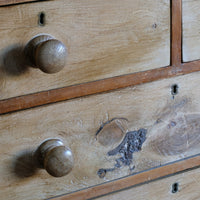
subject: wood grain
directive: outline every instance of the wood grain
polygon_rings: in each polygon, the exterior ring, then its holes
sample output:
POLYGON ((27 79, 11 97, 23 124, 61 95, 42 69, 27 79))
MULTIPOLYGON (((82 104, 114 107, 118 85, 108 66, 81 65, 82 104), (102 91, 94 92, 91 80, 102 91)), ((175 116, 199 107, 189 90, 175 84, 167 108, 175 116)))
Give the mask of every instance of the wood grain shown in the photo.
MULTIPOLYGON (((200 88, 195 86, 200 82, 200 73, 196 72, 188 75, 157 81, 120 90, 76 99, 14 113, 0 116, 0 154, 1 158, 0 163, 0 193, 1 197, 13 200, 24 199, 43 199, 72 192, 109 181, 124 177, 128 175, 146 170, 198 154, 200 139, 199 133, 200 129, 199 123, 200 117, 200 106, 199 102, 200 88), (113 149, 109 146, 102 146, 96 139, 96 133, 102 124, 114 118, 124 118, 128 119, 128 130, 131 131, 143 128, 147 129, 147 137, 142 147, 142 150, 133 154, 133 163, 135 168, 132 172, 127 165, 106 174, 105 178, 99 178, 97 173, 100 168, 113 168, 117 156, 108 156, 107 152, 113 149), (16 166, 16 161, 23 152, 29 152, 38 147, 41 142, 48 138, 59 138, 63 140, 65 145, 71 149, 74 156, 74 167, 71 173, 65 177, 60 178, 56 180, 50 176, 43 170, 36 171, 32 176, 25 178, 21 178, 16 175, 21 171, 16 166), (178 95, 171 95, 171 87, 174 83, 178 85, 178 95)), ((123 179, 128 184, 132 184, 129 179, 123 179)), ((154 175, 158 177, 161 175, 156 171, 154 175)), ((141 179, 141 183, 148 177, 144 175, 145 178, 141 179)), ((174 167, 178 171, 184 168, 174 167)), ((21 165, 28 169, 21 161, 21 165)), ((164 173, 163 168, 160 171, 164 173)), ((187 166, 182 164, 182 167, 187 166)))
POLYGON ((182 200, 180 199, 189 200, 198 200, 200 196, 199 186, 200 174, 200 168, 187 172, 182 173, 178 175, 173 176, 159 180, 136 187, 105 196, 105 197, 96 198, 94 199, 101 200, 132 200, 134 196, 134 200, 150 200, 148 199, 158 200, 162 199, 163 200, 182 200), (178 187, 179 189, 176 193, 172 193, 172 188, 174 183, 178 183, 178 187))
POLYGON ((142 72, 116 77, 106 79, 73 86, 66 87, 37 93, 24 96, 17 97, 4 100, 0 100, 0 114, 16 111, 43 105, 71 99, 79 97, 93 94, 100 93, 122 88, 136 85, 154 81, 161 79, 173 77, 190 73, 200 71, 200 62, 194 61, 195 62, 185 63, 181 64, 179 67, 171 66, 142 72))
POLYGON ((180 66, 180 65, 182 61, 182 0, 174 0, 172 1, 171 2, 172 5, 171 10, 171 32, 171 65, 176 67, 180 66))
POLYGON ((73 1, 69 0, 59 0, 57 1, 48 1, 36 2, 33 4, 23 4, 0 8, 0 37, 3 38, 0 43, 0 99, 4 99, 69 86, 132 73, 167 66, 170 64, 170 0, 124 0, 123 3, 119 0, 83 0, 77 0, 73 1), (67 64, 63 70, 56 74, 47 75, 39 70, 31 68, 26 68, 25 61, 21 52, 26 43, 34 36, 41 33, 45 33, 50 34, 65 44, 68 49, 68 57, 67 64), (39 13, 45 13, 45 26, 38 26, 39 13))
POLYGON ((12 5, 13 4, 25 3, 29 2, 42 1, 40 0, 0 0, 0 6, 12 5))
MULTIPOLYGON (((65 195, 58 197, 50 198, 56 200, 83 200, 87 199, 110 200, 115 200, 119 199, 124 200, 132 200, 134 196, 134 200, 163 199, 173 199, 171 191, 172 184, 178 182, 182 190, 186 188, 183 186, 191 188, 194 186, 193 190, 198 190, 196 184, 200 177, 199 176, 200 169, 195 170, 190 172, 184 173, 184 170, 190 169, 194 167, 199 167, 200 163, 200 156, 195 157, 191 158, 164 166, 153 169, 122 179, 121 179, 90 188, 71 194, 65 195), (179 172, 183 172, 183 174, 172 177, 163 179, 152 183, 153 180, 171 175, 179 172), (98 197, 109 193, 114 193, 103 197, 98 197), (117 191, 126 189, 128 190, 117 192, 117 191), (137 186, 142 183, 145 185, 137 186), (134 188, 128 189, 130 187, 134 188)), ((174 199, 177 199, 177 196, 185 197, 182 199, 186 199, 190 200, 192 196, 199 197, 200 193, 190 194, 188 190, 182 192, 185 194, 174 195, 174 199)))
POLYGON ((200 30, 200 20, 199 22, 200 16, 199 10, 200 8, 200 2, 197 0, 191 1, 187 0, 183 0, 183 48, 183 61, 186 62, 187 62, 200 59, 199 47, 200 45, 200 38, 199 34, 200 30))

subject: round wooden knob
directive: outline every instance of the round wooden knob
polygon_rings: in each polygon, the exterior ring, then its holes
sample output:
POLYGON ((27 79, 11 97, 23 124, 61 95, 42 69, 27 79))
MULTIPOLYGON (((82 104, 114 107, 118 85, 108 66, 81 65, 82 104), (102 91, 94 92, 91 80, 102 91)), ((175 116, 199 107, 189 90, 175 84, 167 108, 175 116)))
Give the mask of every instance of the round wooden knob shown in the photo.
POLYGON ((39 167, 46 169, 49 174, 55 177, 61 177, 67 175, 72 169, 74 165, 73 156, 71 151, 68 147, 64 146, 63 142, 61 140, 57 139, 49 139, 42 143, 38 148, 35 153, 35 157, 37 160, 39 167))
POLYGON ((33 67, 40 68, 43 72, 48 73, 54 73, 58 72, 63 69, 66 63, 67 55, 67 49, 65 45, 60 41, 55 39, 53 36, 49 35, 39 35, 30 40, 27 44, 25 48, 25 53, 29 62, 29 64, 33 67))

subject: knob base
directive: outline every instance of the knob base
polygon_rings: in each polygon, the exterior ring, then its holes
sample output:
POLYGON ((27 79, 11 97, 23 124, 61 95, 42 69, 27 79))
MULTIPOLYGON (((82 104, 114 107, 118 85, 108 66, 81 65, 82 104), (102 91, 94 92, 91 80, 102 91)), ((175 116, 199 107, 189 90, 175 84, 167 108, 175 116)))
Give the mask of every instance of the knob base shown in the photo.
POLYGON ((26 45, 24 50, 26 57, 29 62, 29 64, 30 66, 35 68, 39 68, 36 64, 35 60, 36 50, 38 46, 42 43, 52 39, 54 39, 54 37, 50 35, 46 34, 41 34, 43 35, 38 35, 31 39, 26 45))

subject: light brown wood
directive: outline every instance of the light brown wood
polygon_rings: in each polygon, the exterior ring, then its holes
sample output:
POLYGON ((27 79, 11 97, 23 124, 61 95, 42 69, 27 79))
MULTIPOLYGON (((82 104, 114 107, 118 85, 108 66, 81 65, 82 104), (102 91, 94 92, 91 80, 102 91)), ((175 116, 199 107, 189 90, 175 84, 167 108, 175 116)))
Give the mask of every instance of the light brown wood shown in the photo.
MULTIPOLYGON (((92 186, 139 172, 171 162, 179 160, 199 153, 199 143, 200 139, 199 134, 200 106, 199 102, 200 88, 195 86, 199 83, 200 72, 196 73, 128 88, 121 90, 68 101, 51 105, 1 116, 0 125, 0 173, 1 177, 0 184, 1 197, 6 197, 12 199, 31 199, 33 195, 35 199, 42 199, 64 194, 92 186), (24 179, 16 176, 15 165, 15 161, 19 159, 23 150, 35 149, 41 141, 47 138, 61 138, 74 154, 74 160, 75 164, 71 173, 66 177, 62 177, 57 180, 51 177, 43 170, 37 172, 30 177, 24 179), (142 128, 147 129, 146 139, 142 146, 142 150, 133 153, 133 160, 134 170, 130 170, 130 166, 123 166, 113 171, 108 171, 104 178, 99 178, 97 173, 100 168, 112 168, 115 164, 115 160, 120 155, 110 156, 106 154, 113 149, 109 146, 104 146, 96 140, 96 133, 103 123, 114 118, 124 118, 128 120, 128 131, 138 130, 142 128), (178 94, 172 95, 171 87, 176 83, 178 87, 178 94)), ((160 176, 157 170, 156 175, 160 176)))
POLYGON ((0 113, 5 113, 37 106, 40 105, 65 100, 72 98, 83 96, 96 93, 103 92, 110 90, 116 89, 139 84, 156 80, 160 79, 193 72, 195 71, 199 71, 200 64, 197 62, 193 62, 186 64, 181 65, 180 61, 181 55, 181 15, 182 17, 181 11, 182 7, 181 6, 181 0, 172 1, 172 36, 171 34, 172 40, 171 50, 172 62, 172 67, 163 68, 150 71, 146 71, 143 73, 139 73, 126 76, 118 77, 111 79, 109 79, 73 87, 68 87, 60 89, 48 91, 49 92, 41 92, 36 94, 19 97, 3 101, 0 101, 1 105, 0 113))
MULTIPOLYGON (((75 193, 67 194, 52 198, 50 199, 59 200, 76 200, 95 199, 99 197, 100 196, 126 189, 135 186, 142 184, 143 185, 139 188, 145 187, 144 183, 148 183, 151 186, 153 180, 159 179, 178 173, 183 173, 184 171, 193 169, 193 167, 199 167, 199 154, 198 156, 191 158, 189 158, 183 161, 179 161, 165 166, 163 166, 153 169, 131 176, 106 183, 82 190, 75 193)), ((121 193, 114 193, 113 197, 117 198, 122 196, 123 192, 121 193)), ((154 189, 154 193, 156 193, 157 197, 159 196, 158 191, 154 189)), ((112 199, 112 195, 108 196, 105 196, 108 200, 110 196, 112 199)), ((128 198, 127 194, 126 196, 123 196, 128 198)), ((135 199, 136 194, 133 198, 135 199)), ((131 193, 128 194, 132 194, 132 191, 131 193)), ((140 196, 139 193, 138 196, 140 196)))
POLYGON ((183 48, 183 61, 186 62, 194 60, 200 59, 200 53, 199 49, 200 45, 200 34, 199 36, 200 28, 200 11, 199 13, 200 6, 200 2, 197 0, 189 1, 191 0, 183 0, 183 48))
POLYGON ((37 93, 3 100, 0 100, 0 114, 21 110, 47 104, 75 98, 108 91, 141 84, 144 83, 150 82, 161 79, 187 74, 193 72, 198 72, 200 69, 200 64, 197 60, 189 63, 182 63, 179 67, 174 66, 166 67, 137 73, 116 77, 78 85, 61 88, 37 93))
POLYGON ((24 3, 38 1, 42 1, 40 0, 0 0, 0 6, 12 5, 13 4, 24 3))
POLYGON ((148 199, 157 200, 183 200, 181 199, 188 200, 198 200, 200 197, 199 183, 200 179, 200 170, 199 168, 194 170, 170 177, 159 180, 136 187, 128 189, 123 191, 108 195, 104 197, 96 198, 94 199, 101 200, 134 200, 150 200, 148 199), (172 193, 172 189, 174 183, 178 183, 178 190, 176 193, 172 193))
POLYGON ((0 89, 0 99, 6 99, 8 98, 71 85, 88 82, 120 75, 162 67, 170 64, 170 0, 142 0, 126 0, 122 2, 119 0, 93 0, 95 1, 87 0, 83 1, 79 0, 73 1, 67 0, 59 0, 57 1, 51 1, 37 2, 33 4, 22 4, 14 6, 0 8, 0 37, 3 38, 0 43, 0 64, 1 68, 0 89), (50 34, 64 43, 69 50, 68 62, 65 68, 60 73, 53 75, 45 75, 41 71, 24 67, 19 49, 25 45, 28 40, 39 33, 45 33, 50 34), (38 25, 39 15, 41 12, 45 13, 45 23, 42 27, 38 25))

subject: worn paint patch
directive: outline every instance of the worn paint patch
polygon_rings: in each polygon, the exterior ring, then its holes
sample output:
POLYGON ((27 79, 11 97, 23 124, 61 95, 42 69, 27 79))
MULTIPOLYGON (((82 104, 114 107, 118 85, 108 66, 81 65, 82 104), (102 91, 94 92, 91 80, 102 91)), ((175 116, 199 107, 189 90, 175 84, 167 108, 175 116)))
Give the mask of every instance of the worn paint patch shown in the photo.
POLYGON ((120 157, 116 159, 115 158, 115 163, 113 168, 104 169, 104 168, 99 169, 97 173, 100 178, 101 178, 105 177, 106 173, 110 171, 114 171, 114 170, 123 166, 129 166, 131 171, 134 170, 135 167, 130 167, 133 161, 133 153, 136 152, 140 151, 145 140, 146 140, 146 136, 147 130, 145 129, 140 129, 137 131, 133 131, 127 132, 122 142, 115 148, 107 153, 108 155, 109 156, 120 155, 120 157))

